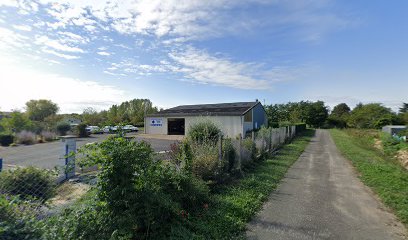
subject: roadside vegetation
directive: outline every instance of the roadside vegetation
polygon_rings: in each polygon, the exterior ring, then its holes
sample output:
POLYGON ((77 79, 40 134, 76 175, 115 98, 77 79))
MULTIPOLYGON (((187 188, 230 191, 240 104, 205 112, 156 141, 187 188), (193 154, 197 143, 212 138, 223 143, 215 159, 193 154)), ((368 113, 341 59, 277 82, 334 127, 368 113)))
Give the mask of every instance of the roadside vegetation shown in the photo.
MULTIPOLYGON (((284 145, 274 157, 258 156, 257 148, 243 170, 236 171, 235 164, 231 164, 235 150, 229 139, 225 139, 222 150, 222 155, 218 155, 217 146, 218 136, 221 132, 218 127, 210 122, 204 122, 192 127, 191 135, 184 141, 173 146, 173 151, 168 161, 156 160, 151 146, 144 142, 134 142, 119 134, 99 143, 87 145, 78 152, 79 163, 83 166, 99 166, 96 185, 77 202, 61 211, 46 217, 38 210, 47 209, 47 201, 59 191, 49 184, 49 176, 33 168, 25 170, 7 171, 0 174, 1 182, 17 182, 23 186, 16 188, 11 184, 1 187, 2 195, 0 202, 0 209, 7 214, 8 220, 0 224, 0 238, 9 239, 29 238, 54 239, 228 239, 242 235, 246 224, 261 206, 292 163, 300 156, 313 132, 307 131, 300 135, 291 143, 284 145), (43 183, 44 188, 39 193, 25 186, 32 175, 43 183), (22 210, 14 214, 15 209, 22 210)), ((248 150, 254 149, 255 143, 247 139, 248 150)))
POLYGON ((385 204, 392 209, 402 222, 408 226, 408 170, 404 168, 396 156, 397 152, 401 150, 408 149, 408 143, 397 141, 390 136, 382 133, 377 130, 368 130, 348 129, 344 130, 332 129, 331 134, 338 148, 343 155, 350 160, 361 175, 360 178, 364 183, 375 191, 385 204))

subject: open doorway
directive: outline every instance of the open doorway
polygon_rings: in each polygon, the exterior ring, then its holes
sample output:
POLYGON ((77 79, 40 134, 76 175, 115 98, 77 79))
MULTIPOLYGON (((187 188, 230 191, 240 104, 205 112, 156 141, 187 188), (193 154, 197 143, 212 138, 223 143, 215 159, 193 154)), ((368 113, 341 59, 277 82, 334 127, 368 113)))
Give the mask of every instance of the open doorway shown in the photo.
POLYGON ((183 118, 168 118, 168 135, 184 135, 185 133, 185 119, 183 118))

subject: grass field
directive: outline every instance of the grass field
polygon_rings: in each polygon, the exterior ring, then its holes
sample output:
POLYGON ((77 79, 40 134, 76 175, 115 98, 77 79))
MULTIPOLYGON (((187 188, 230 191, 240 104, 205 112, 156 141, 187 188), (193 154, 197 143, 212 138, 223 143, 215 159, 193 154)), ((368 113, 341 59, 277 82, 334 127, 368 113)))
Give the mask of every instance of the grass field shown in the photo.
POLYGON ((330 132, 338 148, 342 154, 352 162, 355 167, 361 174, 360 178, 365 184, 375 191, 385 204, 390 207, 405 225, 408 226, 408 171, 401 167, 396 160, 389 155, 384 154, 373 146, 374 138, 379 133, 372 130, 342 130, 332 129, 330 132))
POLYGON ((203 216, 190 218, 186 223, 189 232, 195 232, 191 235, 179 232, 182 237, 188 239, 221 239, 244 238, 243 234, 247 223, 261 207, 268 197, 270 193, 274 190, 289 168, 298 158, 308 144, 310 139, 314 134, 314 130, 306 130, 304 134, 296 138, 293 142, 282 147, 277 155, 265 161, 256 164, 246 172, 244 177, 232 184, 221 186, 212 196, 212 201, 207 211, 203 216))

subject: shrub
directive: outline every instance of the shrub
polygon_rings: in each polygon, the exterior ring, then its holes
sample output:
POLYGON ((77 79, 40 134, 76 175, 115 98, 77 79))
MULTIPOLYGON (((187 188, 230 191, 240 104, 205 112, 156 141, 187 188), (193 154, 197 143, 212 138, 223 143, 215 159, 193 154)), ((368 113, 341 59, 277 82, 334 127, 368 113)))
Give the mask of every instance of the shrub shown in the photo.
POLYGON ((43 140, 48 141, 52 141, 56 139, 56 134, 54 132, 46 131, 42 131, 41 134, 41 138, 42 136, 43 140))
POLYGON ((86 130, 87 125, 83 123, 82 123, 78 125, 77 124, 76 131, 76 135, 79 137, 88 137, 89 135, 89 134, 86 130))
POLYGON ((138 122, 134 123, 134 126, 137 127, 144 127, 144 122, 138 122))
POLYGON ((398 136, 406 136, 408 139, 408 128, 404 130, 403 130, 398 133, 398 136))
POLYGON ((8 146, 13 143, 14 139, 14 136, 11 134, 0 134, 0 145, 3 146, 8 146))
POLYGON ((217 144, 213 144, 206 142, 208 143, 195 144, 192 148, 193 157, 192 164, 192 172, 197 176, 206 181, 211 180, 216 180, 221 174, 225 166, 226 161, 222 160, 220 163, 219 154, 219 150, 217 144))
POLYGON ((208 189, 204 183, 183 169, 178 169, 171 163, 164 164, 160 161, 153 161, 153 151, 148 143, 131 141, 119 136, 112 136, 103 142, 85 146, 79 151, 82 157, 78 159, 81 166, 98 164, 101 170, 98 176, 97 200, 99 208, 97 211, 90 209, 90 220, 80 222, 86 226, 74 226, 74 230, 69 231, 77 235, 68 238, 75 239, 83 235, 85 229, 101 229, 97 236, 102 239, 112 238, 137 239, 162 239, 171 232, 171 224, 182 219, 181 212, 190 211, 202 206, 202 202, 208 200, 208 189))
POLYGON ((190 143, 186 140, 185 140, 180 143, 176 142, 176 143, 170 145, 171 149, 169 153, 169 155, 171 163, 175 165, 178 169, 183 170, 187 172, 191 172, 191 167, 193 156, 193 155, 190 143))
POLYGON ((26 201, 21 201, 17 196, 0 195, 0 238, 4 240, 27 239, 40 239, 41 237, 40 227, 39 226, 40 224, 36 218, 37 212, 39 208, 38 204, 26 201))
POLYGON ((0 193, 6 194, 18 195, 24 199, 33 198, 41 200, 46 200, 53 196, 55 188, 55 182, 53 177, 51 173, 47 170, 37 169, 33 167, 29 167, 25 168, 18 168, 14 170, 4 171, 0 173, 0 193))
POLYGON ((256 157, 257 151, 255 142, 250 138, 246 138, 242 140, 243 150, 249 153, 249 159, 245 159, 247 160, 246 164, 247 164, 256 160, 256 157))
POLYGON ((231 139, 229 138, 227 138, 223 140, 222 151, 222 155, 225 162, 226 162, 225 167, 225 171, 231 172, 235 166, 235 164, 236 152, 231 139))
POLYGON ((211 142, 216 142, 221 134, 221 130, 220 129, 215 123, 208 119, 204 119, 196 123, 191 126, 190 127, 188 131, 188 136, 192 141, 196 143, 211 142))
POLYGON ((18 143, 22 144, 31 145, 29 144, 34 144, 36 141, 36 137, 34 133, 32 132, 27 131, 23 130, 23 131, 19 133, 16 135, 17 141, 18 143))
POLYGON ((70 124, 63 122, 61 123, 59 123, 56 127, 57 132, 62 136, 66 135, 69 130, 70 132, 71 128, 70 124))

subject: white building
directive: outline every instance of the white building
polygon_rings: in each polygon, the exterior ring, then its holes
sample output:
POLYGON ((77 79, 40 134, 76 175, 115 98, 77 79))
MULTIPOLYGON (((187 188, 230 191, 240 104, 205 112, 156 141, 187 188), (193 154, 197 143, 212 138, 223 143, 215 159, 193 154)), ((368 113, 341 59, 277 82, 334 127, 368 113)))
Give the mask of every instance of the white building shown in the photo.
POLYGON ((155 114, 150 114, 145 117, 145 133, 149 134, 172 135, 183 135, 187 134, 190 126, 204 118, 209 119, 219 126, 225 136, 234 137, 241 135, 244 136, 246 132, 259 128, 264 125, 267 126, 267 116, 264 108, 260 102, 256 101, 257 102, 248 102, 226 103, 215 104, 193 105, 185 105, 172 108, 161 111, 155 114))

